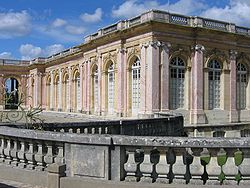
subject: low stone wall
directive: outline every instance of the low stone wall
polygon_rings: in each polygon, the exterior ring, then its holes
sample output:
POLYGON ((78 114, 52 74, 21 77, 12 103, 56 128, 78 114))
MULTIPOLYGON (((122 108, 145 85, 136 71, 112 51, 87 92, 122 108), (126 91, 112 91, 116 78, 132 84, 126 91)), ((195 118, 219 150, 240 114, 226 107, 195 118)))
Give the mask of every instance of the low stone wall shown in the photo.
POLYGON ((108 180, 117 181, 132 182, 137 185, 139 181, 157 185, 162 184, 180 183, 183 184, 231 184, 250 185, 250 138, 198 138, 176 137, 165 137, 135 136, 83 134, 31 130, 6 127, 0 127, 0 128, 0 163, 7 167, 11 167, 26 171, 42 172, 50 170, 47 167, 55 163, 60 164, 65 163, 66 167, 65 174, 67 178, 78 178, 108 181, 108 180))

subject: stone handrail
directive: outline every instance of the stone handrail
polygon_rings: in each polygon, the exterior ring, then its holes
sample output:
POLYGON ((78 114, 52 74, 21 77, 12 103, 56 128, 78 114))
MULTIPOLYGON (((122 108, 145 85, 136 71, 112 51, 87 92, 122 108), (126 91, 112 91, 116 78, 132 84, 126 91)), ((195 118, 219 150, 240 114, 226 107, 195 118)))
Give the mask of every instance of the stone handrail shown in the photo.
POLYGON ((168 12, 156 10, 152 10, 135 17, 128 20, 124 20, 112 25, 112 29, 106 28, 100 29, 100 31, 106 31, 104 32, 99 32, 89 36, 85 37, 85 42, 87 42, 91 40, 93 40, 104 35, 120 30, 127 29, 149 21, 155 21, 186 26, 193 27, 201 27, 209 29, 217 30, 234 33, 244 35, 250 35, 249 28, 240 27, 228 22, 226 22, 210 19, 198 17, 188 16, 170 13, 168 12), (123 25, 125 27, 119 27, 119 25, 123 25))
POLYGON ((0 136, 1 140, 0 155, 0 162, 6 165, 13 166, 30 170, 46 170, 48 164, 65 162, 67 168, 66 173, 68 177, 73 177, 96 178, 108 180, 112 180, 155 183, 170 183, 174 182, 178 183, 211 184, 250 184, 250 138, 204 138, 170 137, 134 136, 110 135, 96 135, 41 131, 4 127, 0 127, 0 136))

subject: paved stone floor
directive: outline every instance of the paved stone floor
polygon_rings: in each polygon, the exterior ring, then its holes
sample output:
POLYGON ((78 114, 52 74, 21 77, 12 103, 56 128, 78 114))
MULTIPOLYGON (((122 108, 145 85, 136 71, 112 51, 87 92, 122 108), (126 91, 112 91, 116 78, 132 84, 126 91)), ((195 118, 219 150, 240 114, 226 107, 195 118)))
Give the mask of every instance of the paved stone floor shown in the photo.
POLYGON ((0 179, 0 188, 43 188, 39 186, 33 186, 17 182, 13 181, 5 180, 0 179))

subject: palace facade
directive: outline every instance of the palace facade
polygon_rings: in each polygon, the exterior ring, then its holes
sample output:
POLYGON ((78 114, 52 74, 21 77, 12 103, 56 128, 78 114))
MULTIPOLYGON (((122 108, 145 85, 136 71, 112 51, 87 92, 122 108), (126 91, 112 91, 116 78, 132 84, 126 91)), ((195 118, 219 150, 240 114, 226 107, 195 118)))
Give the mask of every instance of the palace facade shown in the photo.
MULTIPOLYGON (((236 26, 235 24, 197 17, 191 17, 168 13, 161 11, 153 10, 128 20, 122 21, 99 30, 95 33, 86 37, 84 43, 62 52, 46 58, 38 58, 31 61, 0 60, 0 92, 19 90, 27 96, 33 96, 24 99, 24 105, 36 107, 40 105, 46 110, 51 111, 76 112, 104 116, 133 117, 153 116, 155 114, 180 113, 184 115, 186 124, 223 123, 250 121, 250 89, 249 85, 250 47, 250 29, 236 26)), ((1 94, 2 108, 6 105, 1 94)))

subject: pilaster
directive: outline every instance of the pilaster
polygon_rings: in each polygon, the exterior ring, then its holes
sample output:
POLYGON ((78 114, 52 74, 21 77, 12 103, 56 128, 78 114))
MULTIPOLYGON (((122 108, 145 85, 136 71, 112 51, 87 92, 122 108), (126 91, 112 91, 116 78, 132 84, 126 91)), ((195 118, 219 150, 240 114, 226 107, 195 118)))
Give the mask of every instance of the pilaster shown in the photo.
POLYGON ((58 102, 58 111, 62 111, 62 71, 63 70, 59 69, 59 86, 58 84, 59 89, 58 102))
POLYGON ((73 89, 73 82, 72 78, 73 74, 72 76, 73 72, 72 74, 72 68, 70 67, 68 67, 69 79, 69 92, 68 90, 69 94, 69 100, 67 102, 67 110, 68 112, 72 112, 72 97, 71 92, 73 89))
POLYGON ((86 98, 84 99, 86 99, 85 103, 86 101, 86 114, 90 114, 91 110, 91 94, 92 88, 93 86, 92 87, 91 71, 90 69, 91 63, 90 59, 85 65, 86 67, 85 71, 86 70, 85 76, 86 74, 86 78, 85 81, 86 79, 85 85, 86 83, 86 98))
POLYGON ((83 69, 84 64, 80 64, 79 66, 80 78, 80 104, 76 106, 78 106, 77 112, 78 111, 79 112, 82 112, 83 108, 83 84, 84 82, 83 69))
POLYGON ((126 56, 126 50, 122 48, 120 49, 118 49, 117 56, 117 70, 118 68, 117 75, 117 89, 116 87, 117 95, 117 115, 118 117, 122 117, 123 116, 124 106, 124 98, 126 98, 127 94, 124 92, 128 92, 124 90, 125 80, 124 78, 126 69, 124 69, 124 65, 126 61, 125 62, 126 56))
POLYGON ((50 110, 54 111, 52 110, 54 110, 53 105, 54 107, 54 75, 52 71, 49 73, 51 74, 51 78, 50 91, 50 110))
POLYGON ((169 109, 169 49, 171 45, 168 43, 162 43, 161 59, 161 73, 160 71, 161 79, 160 87, 161 95, 161 102, 160 100, 161 107, 161 111, 164 112, 168 111, 169 109))
POLYGON ((238 122, 239 120, 239 116, 236 105, 237 96, 236 95, 236 84, 237 74, 236 70, 237 70, 236 64, 236 60, 237 52, 233 50, 231 50, 229 51, 230 71, 230 112, 229 114, 230 122, 238 122))
POLYGON ((147 50, 146 60, 147 66, 146 72, 147 70, 146 87, 146 97, 147 97, 145 101, 146 101, 146 113, 150 115, 153 115, 154 113, 159 111, 159 91, 160 87, 159 74, 160 63, 159 62, 160 56, 159 49, 162 44, 158 41, 150 41, 147 50))
POLYGON ((4 80, 3 76, 5 75, 1 74, 0 75, 0 105, 4 105, 4 86, 5 88, 4 80))
POLYGON ((140 105, 139 114, 145 114, 146 110, 146 65, 147 67, 146 62, 146 56, 148 45, 149 44, 142 44, 141 47, 141 63, 140 80, 140 105))
MULTIPOLYGON (((96 109, 96 111, 97 115, 101 115, 102 103, 102 94, 101 96, 102 90, 102 56, 99 54, 97 58, 98 60, 97 59, 98 69, 98 105, 96 109)), ((104 103, 103 105, 105 105, 104 103)))
POLYGON ((192 60, 192 79, 191 77, 192 85, 192 100, 190 116, 191 124, 202 124, 206 123, 206 118, 203 109, 203 64, 204 58, 203 56, 204 46, 197 44, 194 48, 192 60))

